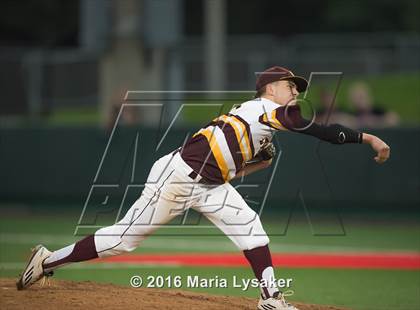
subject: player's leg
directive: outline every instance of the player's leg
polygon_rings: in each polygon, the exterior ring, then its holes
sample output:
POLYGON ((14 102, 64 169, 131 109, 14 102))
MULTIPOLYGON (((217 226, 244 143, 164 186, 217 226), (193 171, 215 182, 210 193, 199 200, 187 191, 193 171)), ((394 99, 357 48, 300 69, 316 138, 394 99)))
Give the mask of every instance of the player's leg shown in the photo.
POLYGON ((72 262, 78 262, 100 257, 107 257, 131 251, 138 247, 141 242, 161 225, 166 223, 172 219, 177 214, 170 214, 170 211, 173 207, 174 202, 165 199, 162 194, 174 190, 173 179, 175 175, 174 168, 169 164, 173 156, 167 155, 157 161, 153 166, 149 174, 147 182, 141 196, 130 208, 122 219, 114 225, 102 228, 96 231, 94 235, 89 236, 74 244, 54 252, 50 257, 45 260, 44 267, 47 272, 65 264, 72 262))
POLYGON ((150 172, 147 183, 140 198, 134 203, 122 220, 112 226, 101 228, 93 235, 88 236, 77 242, 51 253, 45 247, 39 246, 36 248, 28 264, 17 283, 19 289, 26 288, 38 280, 44 275, 48 275, 55 269, 70 263, 85 261, 100 257, 104 257, 118 254, 134 250, 139 244, 143 240, 161 225, 169 221, 178 214, 170 211, 173 209, 183 209, 179 207, 180 201, 173 201, 170 199, 181 187, 181 193, 186 187, 182 187, 175 183, 177 174, 174 168, 170 163, 172 159, 172 155, 166 155, 155 163, 150 172))
MULTIPOLYGON (((267 281, 274 277, 274 273, 272 264, 270 251, 268 246, 269 240, 263 228, 258 215, 247 204, 239 193, 228 183, 226 183, 209 191, 205 194, 205 199, 193 208, 204 215, 224 233, 244 254, 251 266, 257 279, 260 280, 266 279, 267 281)), ((278 291, 277 287, 262 287, 261 290, 264 296, 271 296, 278 291)))
POLYGON ((47 273, 70 263, 85 261, 100 257, 107 257, 129 252, 138 247, 141 242, 161 225, 167 223, 176 215, 168 213, 166 207, 169 203, 160 198, 156 199, 143 194, 142 197, 136 201, 126 214, 123 219, 114 225, 102 228, 95 232, 95 234, 88 236, 76 243, 55 251, 44 261, 43 266, 45 272, 47 273))
POLYGON ((250 208, 239 193, 228 182, 223 185, 215 188, 207 192, 203 197, 199 204, 193 207, 197 211, 202 213, 231 239, 236 246, 242 251, 249 262, 257 279, 262 283, 260 286, 262 298, 257 306, 261 309, 296 309, 287 303, 275 283, 275 278, 271 255, 268 245, 269 240, 263 228, 258 214, 250 208))

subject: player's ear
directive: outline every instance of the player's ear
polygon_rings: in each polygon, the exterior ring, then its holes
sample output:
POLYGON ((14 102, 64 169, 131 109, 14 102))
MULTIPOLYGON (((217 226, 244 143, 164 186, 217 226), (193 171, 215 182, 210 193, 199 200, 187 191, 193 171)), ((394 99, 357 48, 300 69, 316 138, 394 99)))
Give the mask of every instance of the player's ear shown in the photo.
POLYGON ((272 96, 273 94, 274 96, 274 83, 270 83, 266 85, 266 92, 267 94, 272 96))

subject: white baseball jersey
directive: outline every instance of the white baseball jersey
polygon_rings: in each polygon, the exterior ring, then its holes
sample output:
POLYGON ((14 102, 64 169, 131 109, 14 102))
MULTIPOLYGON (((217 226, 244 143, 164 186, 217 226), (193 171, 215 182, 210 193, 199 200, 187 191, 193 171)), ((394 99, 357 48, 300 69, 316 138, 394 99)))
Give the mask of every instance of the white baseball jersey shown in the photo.
MULTIPOLYGON (((246 162, 252 159, 259 151, 262 144, 267 141, 271 141, 276 130, 287 130, 284 124, 287 121, 285 115, 285 107, 277 104, 265 98, 258 98, 243 103, 239 106, 232 109, 228 114, 220 116, 199 131, 189 139, 181 151, 181 155, 184 160, 193 170, 211 183, 221 184, 232 179, 244 166, 246 162)), ((298 106, 290 106, 291 111, 298 106)))

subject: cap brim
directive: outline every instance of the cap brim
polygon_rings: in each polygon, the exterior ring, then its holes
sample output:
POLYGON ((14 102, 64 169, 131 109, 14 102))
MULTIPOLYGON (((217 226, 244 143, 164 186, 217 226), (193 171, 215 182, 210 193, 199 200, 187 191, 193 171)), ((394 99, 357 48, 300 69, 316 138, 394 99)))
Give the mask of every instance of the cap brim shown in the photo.
POLYGON ((281 80, 290 80, 294 82, 296 84, 298 92, 300 93, 305 91, 306 90, 308 85, 308 81, 304 78, 299 76, 291 76, 283 78, 279 79, 281 80))

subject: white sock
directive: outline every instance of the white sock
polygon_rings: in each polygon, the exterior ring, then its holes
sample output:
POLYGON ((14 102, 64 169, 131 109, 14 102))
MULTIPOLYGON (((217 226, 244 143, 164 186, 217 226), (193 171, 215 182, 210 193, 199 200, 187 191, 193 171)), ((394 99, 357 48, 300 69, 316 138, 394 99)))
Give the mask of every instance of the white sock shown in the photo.
POLYGON ((68 246, 53 252, 50 257, 47 258, 44 262, 44 264, 49 264, 55 262, 64 258, 70 255, 72 252, 75 245, 76 244, 72 244, 68 246))
MULTIPOLYGON (((263 272, 262 273, 262 280, 267 284, 266 289, 269 294, 270 295, 265 297, 267 298, 272 297, 274 293, 278 292, 279 290, 275 281, 274 270, 272 266, 265 268, 263 272)), ((261 287, 262 294, 265 295, 266 295, 263 289, 261 287)))

